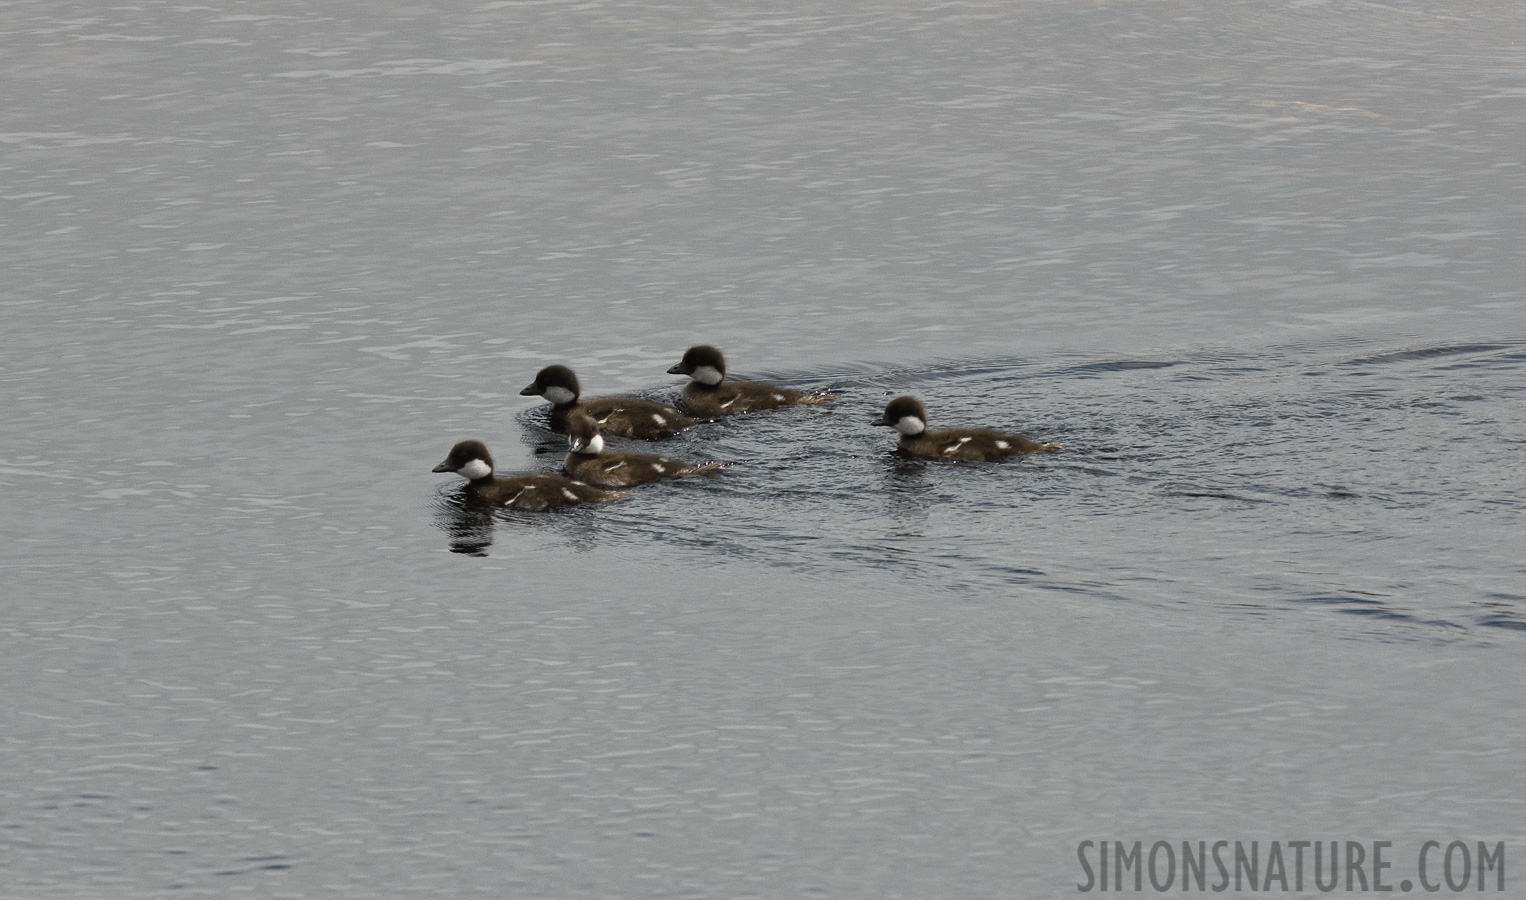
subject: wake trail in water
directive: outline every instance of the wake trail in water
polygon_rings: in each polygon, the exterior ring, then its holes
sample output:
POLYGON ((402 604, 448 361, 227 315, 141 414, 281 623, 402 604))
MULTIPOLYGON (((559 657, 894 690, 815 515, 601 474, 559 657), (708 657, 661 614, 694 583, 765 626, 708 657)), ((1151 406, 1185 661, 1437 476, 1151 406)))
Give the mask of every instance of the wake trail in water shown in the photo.
MULTIPOLYGON (((983 359, 900 368, 836 365, 816 371, 766 373, 774 381, 840 395, 832 405, 733 417, 698 426, 661 445, 663 454, 731 463, 717 476, 643 490, 629 503, 514 524, 637 557, 661 547, 679 569, 729 557, 761 561, 819 578, 907 584, 953 596, 997 598, 1016 590, 1048 593, 1065 602, 1130 603, 1292 614, 1315 609, 1363 618, 1363 631, 1383 639, 1437 639, 1489 629, 1526 628, 1526 604, 1513 589, 1525 570, 1513 548, 1525 503, 1517 459, 1526 436, 1518 407, 1526 340, 1392 348, 1343 341, 1275 347, 1252 354, 1207 350, 1141 359, 983 359), (867 425, 889 398, 904 393, 922 398, 936 427, 979 424, 1065 443, 1063 452, 992 463, 928 462, 898 456, 892 431, 867 425)), ((540 409, 520 415, 527 439, 545 444, 548 470, 561 461, 540 409)), ((480 520, 458 526, 465 552, 482 552, 480 520)))

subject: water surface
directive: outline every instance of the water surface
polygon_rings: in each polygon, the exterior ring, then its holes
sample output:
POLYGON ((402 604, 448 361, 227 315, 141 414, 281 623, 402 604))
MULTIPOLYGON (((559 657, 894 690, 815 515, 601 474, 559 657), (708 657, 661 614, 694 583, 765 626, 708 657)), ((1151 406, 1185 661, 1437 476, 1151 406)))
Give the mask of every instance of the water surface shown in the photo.
POLYGON ((1512 3, 1019 2, 750 8, 605 2, 494 2, 448 9, 386 2, 340 10, 267 0, 240 6, 0 4, 0 313, 3 732, 0 742, 1 893, 27 898, 190 895, 466 897, 1047 896, 1075 891, 1079 840, 1392 840, 1401 866, 1423 840, 1522 840, 1523 420, 1523 15, 1512 3), (662 445, 671 455, 733 463, 718 476, 648 489, 612 507, 462 520, 452 480, 428 472, 456 439, 486 440, 504 470, 554 470, 561 451, 520 389, 542 364, 572 364, 590 393, 674 394, 666 368, 698 341, 722 345, 736 374, 838 392, 836 404, 704 425, 662 445), (989 465, 907 462, 868 420, 899 393, 921 396, 938 425, 995 425, 1066 443, 1062 454, 989 465))

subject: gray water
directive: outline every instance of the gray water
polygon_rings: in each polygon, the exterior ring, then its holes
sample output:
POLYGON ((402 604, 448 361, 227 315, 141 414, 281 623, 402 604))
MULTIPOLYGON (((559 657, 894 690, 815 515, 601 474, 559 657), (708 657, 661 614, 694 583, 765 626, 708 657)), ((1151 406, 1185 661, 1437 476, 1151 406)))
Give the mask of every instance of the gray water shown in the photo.
POLYGON ((1076 894, 1080 840, 1391 840, 1396 884, 1425 840, 1506 841, 1512 874, 1525 839, 1523 447, 1526 15, 1512 2, 1058 2, 784 5, 558 2, 303 4, 0 3, 0 377, 6 398, 0 445, 0 673, 0 895, 7 897, 1046 897, 1076 894), (552 361, 575 366, 588 393, 675 394, 666 368, 696 341, 724 347, 734 373, 838 392, 837 403, 704 425, 664 444, 665 454, 732 463, 716 477, 648 488, 619 505, 479 519, 460 510, 457 480, 428 472, 457 439, 486 440, 503 470, 554 470, 562 447, 521 387, 552 361), (999 464, 911 463, 868 420, 897 393, 921 396, 937 425, 995 425, 1066 443, 1063 453, 999 464))

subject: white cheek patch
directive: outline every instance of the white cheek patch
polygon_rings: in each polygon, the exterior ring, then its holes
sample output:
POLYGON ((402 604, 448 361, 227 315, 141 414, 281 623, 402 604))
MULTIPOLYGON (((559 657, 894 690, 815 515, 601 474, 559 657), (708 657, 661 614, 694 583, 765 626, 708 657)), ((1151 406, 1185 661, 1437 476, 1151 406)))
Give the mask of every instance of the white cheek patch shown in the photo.
POLYGON ((914 416, 904 416, 897 421, 894 426, 895 430, 903 435, 910 436, 922 433, 926 427, 925 423, 920 419, 914 416))
POLYGON ((695 381, 711 386, 717 385, 722 381, 723 377, 721 373, 713 367, 709 366, 698 366, 690 377, 695 381))
POLYGON ((596 455, 602 452, 604 445, 602 435, 596 434, 586 442, 582 452, 590 454, 596 455))
POLYGON ((474 459, 464 465, 458 470, 459 474, 468 479, 475 481, 489 476, 492 472, 492 468, 485 462, 479 459, 474 459))
POLYGON ((563 405, 572 403, 577 399, 575 394, 567 388, 558 386, 552 386, 545 389, 543 395, 545 399, 556 405, 563 405))

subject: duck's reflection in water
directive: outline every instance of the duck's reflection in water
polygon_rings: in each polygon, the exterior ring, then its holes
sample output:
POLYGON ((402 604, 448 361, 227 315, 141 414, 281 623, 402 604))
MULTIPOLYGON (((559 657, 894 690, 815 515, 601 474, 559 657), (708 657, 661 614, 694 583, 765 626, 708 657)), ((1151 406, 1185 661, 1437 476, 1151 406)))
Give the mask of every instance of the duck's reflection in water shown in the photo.
POLYGON ((925 462, 893 450, 883 458, 883 485, 887 506, 886 511, 900 534, 919 536, 927 521, 933 500, 931 487, 927 479, 927 466, 925 462))
POLYGON ((558 544, 575 551, 589 551, 596 546, 601 531, 591 525, 598 520, 583 510, 565 509, 548 512, 533 512, 495 506, 474 498, 470 492, 459 490, 438 495, 435 502, 434 526, 446 534, 450 552, 485 558, 494 543, 494 529, 504 525, 511 529, 510 542, 515 534, 524 535, 531 532, 544 537, 549 536, 558 544))
POLYGON ((447 534, 451 552, 480 557, 486 557, 488 548, 493 544, 494 514, 492 507, 484 503, 474 502, 462 492, 439 496, 436 506, 435 526, 447 534))

